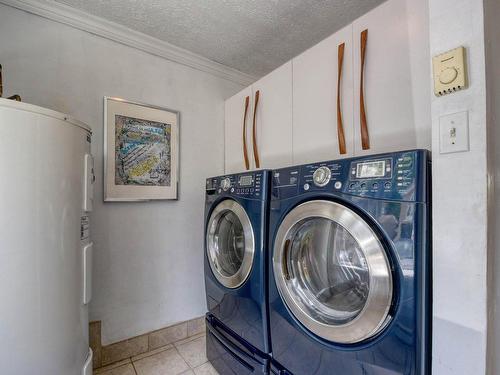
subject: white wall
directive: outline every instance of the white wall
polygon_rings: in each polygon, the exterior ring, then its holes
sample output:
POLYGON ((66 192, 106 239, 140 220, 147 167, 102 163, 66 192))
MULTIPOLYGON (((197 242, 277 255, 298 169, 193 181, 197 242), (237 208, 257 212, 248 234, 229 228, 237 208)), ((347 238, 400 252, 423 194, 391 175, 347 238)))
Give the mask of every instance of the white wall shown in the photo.
POLYGON ((500 198, 498 198, 500 178, 500 133, 500 27, 498 20, 500 13, 500 0, 485 0, 486 61, 487 93, 487 110, 490 133, 489 134, 489 163, 492 189, 490 195, 491 201, 490 205, 492 224, 492 233, 490 237, 489 272, 490 276, 489 296, 492 305, 490 309, 488 350, 489 356, 489 374, 500 375, 500 359, 497 354, 500 347, 500 222, 500 198))
POLYGON ((430 42, 431 56, 462 45, 467 48, 469 68, 470 87, 466 90, 440 98, 432 96, 433 162, 433 275, 434 279, 433 318, 433 373, 440 375, 473 375, 486 374, 487 328, 488 301, 487 296, 488 202, 487 133, 483 0, 429 0, 430 22, 430 42), (439 155, 439 116, 465 110, 469 110, 470 152, 439 155))
POLYGON ((242 88, 238 85, 211 75, 153 56, 70 27, 4 6, 0 4, 0 62, 4 68, 5 94, 21 94, 24 101, 68 113, 89 124, 94 132, 92 146, 97 162, 96 204, 91 229, 95 247, 94 274, 94 298, 91 305, 91 320, 103 320, 103 340, 105 344, 113 342, 205 314, 205 302, 203 272, 203 240, 204 178, 223 173, 223 100, 242 88), (149 203, 103 203, 103 98, 105 94, 176 109, 181 113, 180 200, 149 203))

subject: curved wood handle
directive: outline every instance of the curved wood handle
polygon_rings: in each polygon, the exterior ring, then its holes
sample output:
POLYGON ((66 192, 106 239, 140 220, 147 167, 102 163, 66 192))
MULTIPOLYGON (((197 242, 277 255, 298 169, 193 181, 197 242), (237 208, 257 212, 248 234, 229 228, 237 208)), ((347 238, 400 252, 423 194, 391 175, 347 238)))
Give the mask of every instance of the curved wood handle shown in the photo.
POLYGON ((245 105, 243 121, 243 128, 242 132, 243 142, 243 153, 246 171, 250 169, 250 165, 248 155, 246 137, 246 123, 248 111, 249 103, 249 96, 246 96, 245 101, 245 105))
POLYGON ((256 116, 258 104, 259 102, 260 92, 258 89, 255 93, 254 105, 253 120, 253 149, 255 164, 256 168, 260 168, 260 162, 257 144, 256 137, 257 136, 256 131, 256 116))
POLYGON ((287 239, 284 244, 283 253, 282 263, 283 273, 285 280, 290 280, 290 277, 288 265, 288 260, 290 243, 290 239, 287 239))
POLYGON ((367 121, 365 108, 364 87, 364 71, 366 55, 366 50, 368 35, 368 30, 364 30, 361 34, 361 67, 360 90, 360 117, 361 133, 362 149, 366 150, 370 148, 370 144, 369 137, 367 121))
POLYGON ((337 93, 337 130, 339 149, 340 154, 346 154, 346 145, 345 136, 342 117, 341 102, 341 83, 343 64, 344 57, 345 43, 343 43, 338 46, 338 70, 337 93))

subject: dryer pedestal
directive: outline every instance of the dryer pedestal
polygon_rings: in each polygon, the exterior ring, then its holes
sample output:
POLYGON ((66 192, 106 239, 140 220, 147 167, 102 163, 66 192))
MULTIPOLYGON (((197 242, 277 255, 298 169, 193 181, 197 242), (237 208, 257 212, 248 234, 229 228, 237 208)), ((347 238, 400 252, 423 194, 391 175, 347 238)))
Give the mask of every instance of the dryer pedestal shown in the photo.
POLYGON ((261 375, 265 375, 269 374, 269 360, 259 353, 256 349, 251 347, 248 343, 243 342, 237 335, 231 332, 225 327, 215 318, 207 313, 206 324, 206 334, 207 356, 213 367, 217 370, 220 375, 248 375, 252 374, 261 375))

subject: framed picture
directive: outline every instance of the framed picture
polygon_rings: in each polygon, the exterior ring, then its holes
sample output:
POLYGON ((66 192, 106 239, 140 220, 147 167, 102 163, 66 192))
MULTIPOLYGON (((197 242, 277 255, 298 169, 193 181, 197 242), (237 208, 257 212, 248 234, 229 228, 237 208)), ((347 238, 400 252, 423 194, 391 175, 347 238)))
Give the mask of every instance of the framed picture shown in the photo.
POLYGON ((132 102, 117 98, 105 97, 104 102, 104 201, 136 201, 170 199, 177 199, 178 181, 179 139, 179 112, 154 106, 132 102))

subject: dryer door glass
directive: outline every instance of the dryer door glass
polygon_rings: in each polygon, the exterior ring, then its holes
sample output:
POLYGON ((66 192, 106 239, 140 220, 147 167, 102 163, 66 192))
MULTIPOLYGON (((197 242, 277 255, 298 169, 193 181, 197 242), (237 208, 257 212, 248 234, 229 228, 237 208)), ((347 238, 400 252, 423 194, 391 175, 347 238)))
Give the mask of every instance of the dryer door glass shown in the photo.
POLYGON ((365 220, 348 208, 337 203, 325 201, 311 201, 297 207, 285 217, 277 233, 274 252, 273 263, 275 278, 280 294, 296 317, 308 328, 323 338, 340 343, 352 343, 362 341, 376 334, 388 320, 388 313, 392 300, 392 277, 389 264, 385 250, 378 237, 365 220))
POLYGON ((348 323, 357 317, 361 312, 366 303, 369 293, 369 273, 367 261, 358 243, 346 229, 337 223, 328 219, 316 217, 301 220, 295 225, 289 239, 290 243, 286 261, 290 278, 297 282, 290 285, 294 293, 306 303, 317 320, 330 324, 337 325, 348 323))
POLYGON ((218 205, 213 211, 208 223, 206 244, 208 259, 212 270, 218 281, 228 288, 235 288, 241 285, 247 278, 252 267, 254 250, 254 241, 253 230, 248 216, 242 207, 237 202, 230 200, 225 200, 218 205))

